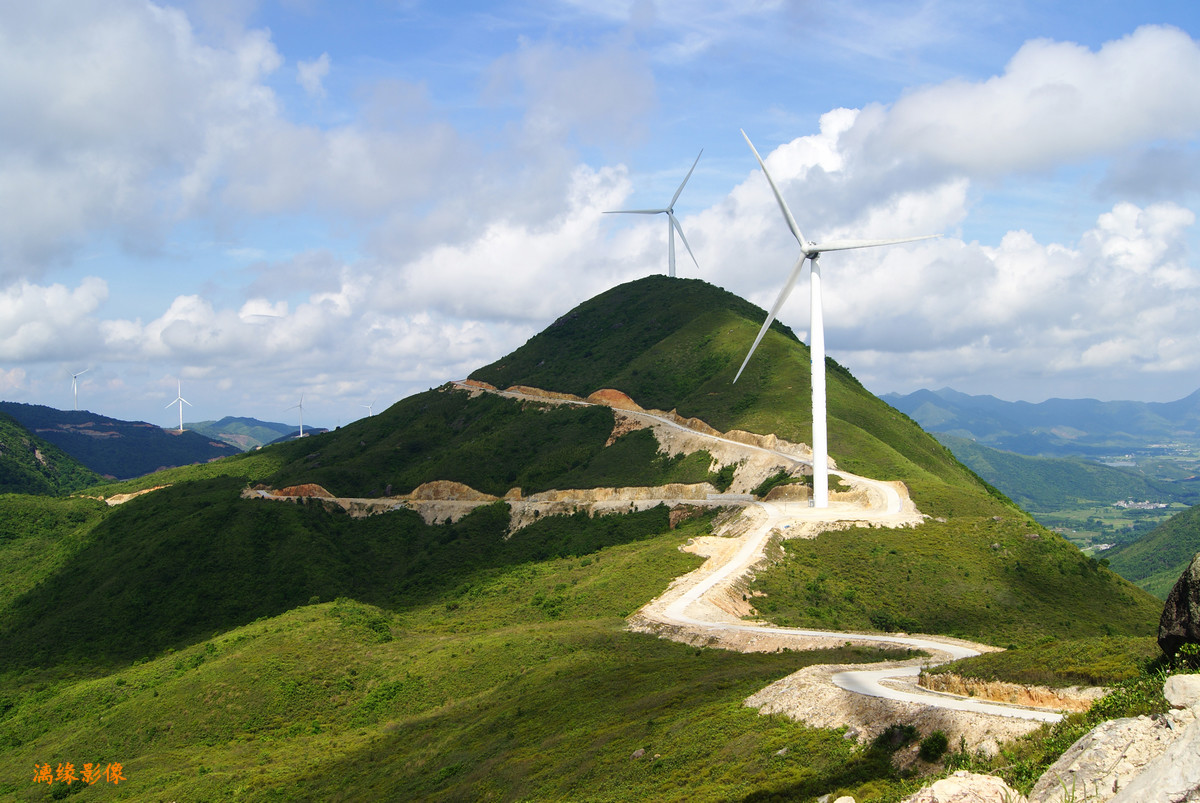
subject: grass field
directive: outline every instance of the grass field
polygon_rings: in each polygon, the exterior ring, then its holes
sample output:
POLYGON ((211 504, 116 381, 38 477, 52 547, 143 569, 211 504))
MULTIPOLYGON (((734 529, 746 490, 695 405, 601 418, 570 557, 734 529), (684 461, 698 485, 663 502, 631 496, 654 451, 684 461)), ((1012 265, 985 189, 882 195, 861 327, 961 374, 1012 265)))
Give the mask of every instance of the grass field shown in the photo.
POLYGON ((811 729, 782 718, 760 716, 740 703, 745 696, 786 673, 813 662, 873 660, 884 656, 861 650, 747 655, 698 649, 623 631, 623 617, 699 560, 677 550, 678 544, 708 527, 698 519, 673 532, 592 553, 485 571, 437 601, 399 611, 347 600, 312 603, 92 677, 57 677, 29 667, 0 677, 0 797, 38 801, 59 790, 32 783, 34 764, 121 762, 127 780, 116 787, 100 783, 86 790, 83 800, 268 800, 465 799, 612 800, 733 799, 774 789, 807 796, 863 789, 896 790, 904 786, 884 754, 857 750, 837 732, 811 729))

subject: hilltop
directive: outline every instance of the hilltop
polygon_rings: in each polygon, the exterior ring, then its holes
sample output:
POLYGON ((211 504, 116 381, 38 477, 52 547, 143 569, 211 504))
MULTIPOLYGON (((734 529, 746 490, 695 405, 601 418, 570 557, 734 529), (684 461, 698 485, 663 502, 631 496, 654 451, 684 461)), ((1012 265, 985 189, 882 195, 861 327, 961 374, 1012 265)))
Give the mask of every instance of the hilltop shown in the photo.
POLYGON ((54 445, 97 474, 114 479, 126 479, 141 476, 164 468, 194 464, 236 454, 238 450, 229 445, 190 431, 181 433, 144 422, 123 421, 87 411, 65 411, 45 406, 0 401, 0 411, 10 416, 32 433, 54 445))

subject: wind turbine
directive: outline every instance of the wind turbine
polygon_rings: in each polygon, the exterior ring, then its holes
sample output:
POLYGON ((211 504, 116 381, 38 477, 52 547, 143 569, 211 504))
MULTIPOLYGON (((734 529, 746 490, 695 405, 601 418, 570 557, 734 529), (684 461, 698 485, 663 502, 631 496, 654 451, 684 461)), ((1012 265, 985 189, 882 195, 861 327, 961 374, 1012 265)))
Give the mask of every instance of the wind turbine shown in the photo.
POLYGON ((299 438, 304 438, 303 421, 303 393, 302 393, 298 404, 288 408, 288 410, 299 408, 299 438))
POLYGON ((85 369, 82 371, 72 374, 72 388, 74 399, 74 409, 78 411, 78 397, 77 388, 78 384, 77 381, 78 377, 87 372, 91 369, 85 369))
POLYGON ((735 378, 734 383, 740 375, 795 285, 806 260, 810 261, 810 340, 812 409, 813 507, 828 508, 828 457, 826 407, 825 356, 819 258, 823 252, 889 245, 934 238, 942 235, 931 235, 894 239, 854 240, 833 240, 822 243, 805 240, 794 218, 759 154, 743 129, 742 133, 768 181, 787 224, 800 246, 801 253, 735 378))
POLYGON ((373 399, 372 402, 368 404, 363 404, 359 406, 364 407, 368 410, 368 417, 373 416, 373 404, 376 402, 373 399))
POLYGON ((657 209, 631 210, 616 210, 604 212, 607 214, 666 214, 668 219, 669 259, 669 276, 673 278, 676 276, 675 265, 675 253, 674 232, 678 231, 680 238, 699 270, 698 263, 673 212, 673 207, 690 177, 704 149, 702 149, 682 182, 665 208, 657 209))
POLYGON ((179 380, 177 380, 177 398, 164 407, 167 408, 178 403, 179 405, 179 431, 181 434, 184 430, 183 423, 183 405, 186 404, 191 407, 191 404, 181 396, 181 384, 179 380))

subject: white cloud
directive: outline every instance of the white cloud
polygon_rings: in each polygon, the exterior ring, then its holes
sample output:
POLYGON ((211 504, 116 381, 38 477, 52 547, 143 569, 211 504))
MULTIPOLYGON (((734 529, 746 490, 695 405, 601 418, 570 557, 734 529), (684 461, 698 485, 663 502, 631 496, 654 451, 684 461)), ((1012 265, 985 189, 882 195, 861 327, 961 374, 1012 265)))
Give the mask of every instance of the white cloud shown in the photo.
POLYGON ((56 360, 91 351, 96 341, 95 323, 90 316, 108 296, 107 284, 101 279, 90 277, 83 280, 77 288, 70 289, 60 284, 39 286, 24 282, 15 283, 0 293, 0 358, 11 361, 56 360))
POLYGON ((1042 170, 1118 152, 1132 145, 1155 140, 1194 137, 1200 130, 1200 86, 1193 77, 1200 73, 1200 47, 1186 33, 1171 27, 1146 26, 1119 40, 1110 42, 1094 52, 1076 44, 1035 39, 1020 49, 1002 74, 980 82, 957 80, 910 92, 888 109, 876 105, 865 109, 858 122, 863 152, 874 164, 886 167, 900 159, 912 159, 981 177, 1025 170, 1042 170))
POLYGON ((302 61, 297 63, 297 81, 309 96, 315 98, 324 98, 327 94, 322 82, 328 74, 331 62, 328 53, 322 53, 320 57, 312 61, 302 61))

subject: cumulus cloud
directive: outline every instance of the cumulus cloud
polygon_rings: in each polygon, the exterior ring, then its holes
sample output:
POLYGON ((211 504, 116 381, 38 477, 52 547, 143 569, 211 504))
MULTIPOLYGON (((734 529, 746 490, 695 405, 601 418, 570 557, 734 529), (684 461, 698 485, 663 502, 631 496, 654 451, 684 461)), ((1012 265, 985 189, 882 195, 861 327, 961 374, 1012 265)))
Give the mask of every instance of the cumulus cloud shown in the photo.
POLYGON ((1013 171, 1042 170, 1116 152, 1143 141, 1192 137, 1200 130, 1200 86, 1192 77, 1200 72, 1200 46, 1181 30, 1162 26, 1146 26, 1095 51, 1072 43, 1035 40, 1024 45, 1008 64, 1004 73, 981 82, 955 80, 908 93, 889 108, 874 105, 864 110, 856 125, 863 155, 876 164, 886 165, 900 158, 913 159, 978 176, 998 175, 1013 171))

